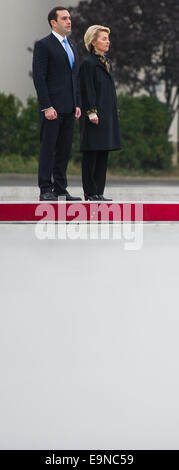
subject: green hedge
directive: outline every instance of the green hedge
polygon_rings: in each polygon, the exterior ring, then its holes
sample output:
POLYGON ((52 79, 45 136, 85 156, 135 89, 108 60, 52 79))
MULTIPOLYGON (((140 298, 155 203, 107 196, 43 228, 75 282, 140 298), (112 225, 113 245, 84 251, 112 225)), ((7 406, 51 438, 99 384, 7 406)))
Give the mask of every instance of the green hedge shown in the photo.
POLYGON ((171 168, 171 158, 173 151, 173 147, 169 139, 167 130, 170 119, 167 106, 159 101, 156 97, 140 96, 142 97, 132 97, 122 94, 118 96, 118 101, 120 112, 120 122, 122 138, 122 151, 118 152, 111 152, 109 162, 109 166, 112 168, 124 167, 130 169, 142 169, 146 170, 153 169, 158 169, 165 170, 171 168))
POLYGON ((19 118, 19 125, 20 129, 19 134, 19 147, 18 149, 20 154, 23 155, 24 159, 28 159, 32 155, 38 156, 40 148, 40 140, 39 142, 40 128, 39 113, 38 109, 37 100, 31 97, 27 101, 27 107, 23 108, 21 114, 19 118))
POLYGON ((0 92, 0 154, 9 154, 18 152, 19 144, 19 128, 20 124, 19 120, 19 116, 22 110, 22 104, 15 96, 11 94, 7 96, 0 92))
POLYGON ((24 159, 21 155, 17 154, 3 155, 1 153, 0 160, 0 173, 12 173, 37 174, 38 168, 38 158, 29 156, 28 159, 24 159))
POLYGON ((31 97, 27 100, 27 104, 24 108, 22 104, 15 96, 11 94, 7 96, 0 92, 0 156, 15 154, 21 155, 25 159, 26 159, 33 155, 37 157, 40 148, 39 139, 40 126, 38 116, 38 109, 37 100, 31 97))
MULTIPOLYGON (((152 169, 166 170, 171 168, 171 157, 173 149, 166 130, 168 126, 169 116, 167 106, 159 101, 156 97, 151 97, 143 96, 134 98, 124 94, 120 94, 118 98, 118 102, 120 110, 120 122, 122 138, 122 151, 111 152, 109 158, 109 169, 114 171, 122 168, 139 170, 142 169, 145 171, 152 169)), ((39 134, 40 130, 37 100, 34 98, 29 98, 25 107, 23 107, 21 102, 12 94, 7 96, 0 92, 0 172, 16 171, 12 168, 23 172, 23 168, 30 172, 30 168, 36 168, 39 150, 39 134)), ((72 168, 81 163, 81 156, 79 142, 79 123, 76 121, 72 150, 72 157, 71 164, 72 168)))

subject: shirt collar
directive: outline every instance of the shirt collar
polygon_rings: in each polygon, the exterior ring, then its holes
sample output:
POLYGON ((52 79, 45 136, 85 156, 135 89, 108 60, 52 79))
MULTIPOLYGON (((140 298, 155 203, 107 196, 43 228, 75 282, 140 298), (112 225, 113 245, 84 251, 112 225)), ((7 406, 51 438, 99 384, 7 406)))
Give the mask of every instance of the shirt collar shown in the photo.
POLYGON ((67 39, 65 35, 65 37, 63 37, 59 34, 56 32, 52 30, 52 32, 57 39, 61 42, 64 40, 62 39, 67 39))

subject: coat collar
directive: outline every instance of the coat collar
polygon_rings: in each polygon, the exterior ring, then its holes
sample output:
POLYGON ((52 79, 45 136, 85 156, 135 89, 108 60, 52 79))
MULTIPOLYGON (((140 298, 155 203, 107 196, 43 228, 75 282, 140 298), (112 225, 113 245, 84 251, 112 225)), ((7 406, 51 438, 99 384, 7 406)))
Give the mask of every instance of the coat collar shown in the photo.
POLYGON ((112 76, 111 71, 108 72, 105 66, 105 64, 100 61, 96 54, 92 53, 91 56, 93 60, 94 58, 94 60, 98 66, 102 68, 107 74, 109 76, 112 78, 112 76))

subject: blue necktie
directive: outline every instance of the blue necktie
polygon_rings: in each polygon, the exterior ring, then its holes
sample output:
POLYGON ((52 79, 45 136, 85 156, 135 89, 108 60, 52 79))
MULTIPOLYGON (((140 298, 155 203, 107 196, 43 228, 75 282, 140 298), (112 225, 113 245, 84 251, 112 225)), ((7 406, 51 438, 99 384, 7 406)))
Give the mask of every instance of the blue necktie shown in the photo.
POLYGON ((65 49, 67 53, 71 68, 73 67, 74 61, 74 57, 68 42, 66 38, 64 38, 63 41, 62 41, 65 46, 65 49))

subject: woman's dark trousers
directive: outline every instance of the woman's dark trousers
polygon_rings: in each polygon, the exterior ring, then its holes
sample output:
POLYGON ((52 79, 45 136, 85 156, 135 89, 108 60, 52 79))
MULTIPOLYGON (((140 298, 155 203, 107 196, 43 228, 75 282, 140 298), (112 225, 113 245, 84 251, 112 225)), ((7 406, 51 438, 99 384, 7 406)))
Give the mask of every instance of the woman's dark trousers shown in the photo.
POLYGON ((108 156, 108 151, 101 150, 99 151, 83 151, 82 168, 82 181, 84 193, 89 196, 99 195, 103 195, 106 180, 106 176, 108 156))

